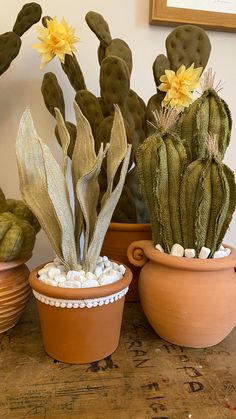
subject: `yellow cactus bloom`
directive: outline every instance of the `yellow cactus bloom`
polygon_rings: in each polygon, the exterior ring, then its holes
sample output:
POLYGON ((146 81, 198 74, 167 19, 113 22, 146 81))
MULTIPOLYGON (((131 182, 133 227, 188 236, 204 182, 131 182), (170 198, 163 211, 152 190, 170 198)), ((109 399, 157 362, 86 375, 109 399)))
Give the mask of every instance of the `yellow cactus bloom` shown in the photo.
POLYGON ((78 42, 79 38, 74 35, 75 29, 67 24, 64 17, 60 23, 56 18, 50 19, 46 19, 47 27, 37 27, 40 43, 32 45, 34 49, 35 47, 41 55, 42 59, 40 68, 42 68, 48 63, 56 56, 57 56, 63 64, 65 59, 65 54, 71 55, 76 52, 76 47, 75 49, 74 44, 78 42))
POLYGON ((201 75, 203 67, 195 68, 193 63, 188 69, 182 64, 176 73, 171 70, 165 70, 165 74, 160 77, 160 81, 162 82, 158 87, 158 89, 166 93, 166 94, 162 102, 162 106, 170 106, 175 108, 180 111, 189 106, 194 100, 192 93, 197 87, 199 83, 199 79, 201 75))

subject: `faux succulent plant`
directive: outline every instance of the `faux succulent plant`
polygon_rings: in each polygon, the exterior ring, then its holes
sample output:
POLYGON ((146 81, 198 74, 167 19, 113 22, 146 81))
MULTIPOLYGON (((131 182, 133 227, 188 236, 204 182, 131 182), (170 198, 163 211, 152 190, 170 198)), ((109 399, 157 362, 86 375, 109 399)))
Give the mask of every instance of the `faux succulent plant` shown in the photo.
POLYGON ((63 154, 63 163, 61 168, 52 155, 49 149, 39 138, 35 130, 29 110, 25 111, 21 121, 16 146, 21 192, 25 202, 37 217, 49 240, 57 256, 68 270, 77 270, 79 264, 86 271, 93 271, 98 259, 104 238, 114 210, 121 193, 129 163, 131 148, 127 143, 125 129, 121 113, 116 105, 109 146, 101 144, 99 151, 95 151, 94 140, 89 123, 75 102, 76 125, 76 139, 72 156, 71 171, 74 195, 74 208, 72 209, 69 196, 69 187, 67 183, 67 154, 70 138, 64 119, 57 107, 55 113, 63 154), (107 188, 99 205, 100 190, 98 178, 105 155, 107 162, 107 188), (81 248, 81 236, 85 237, 82 250, 81 248), (117 174, 118 180, 114 186, 114 180, 117 174))

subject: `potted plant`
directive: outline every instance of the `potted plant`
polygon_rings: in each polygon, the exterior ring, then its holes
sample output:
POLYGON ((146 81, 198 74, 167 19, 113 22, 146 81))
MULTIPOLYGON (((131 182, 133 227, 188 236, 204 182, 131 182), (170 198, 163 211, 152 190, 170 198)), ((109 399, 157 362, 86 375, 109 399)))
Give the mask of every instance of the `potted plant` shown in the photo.
MULTIPOLYGON (((0 288, 0 333, 12 328, 18 321, 31 295, 31 291, 28 282, 29 271, 25 263, 30 257, 34 245, 36 233, 39 231, 39 224, 31 212, 22 201, 10 199, 6 199, 1 187, 0 189, 0 288)), ((21 36, 35 23, 40 19, 42 11, 40 6, 36 3, 27 3, 22 8, 17 17, 12 30, 0 35, 0 76, 4 73, 19 53, 21 45, 21 36)))
POLYGON ((25 111, 21 121, 16 146, 21 191, 24 200, 36 216, 45 231, 58 259, 42 267, 36 268, 31 274, 29 280, 37 301, 45 350, 52 357, 63 362, 84 363, 95 361, 111 354, 118 345, 125 295, 131 281, 131 271, 123 266, 104 258, 99 257, 105 233, 122 190, 130 158, 131 146, 127 144, 125 130, 120 110, 116 105, 114 119, 109 146, 101 144, 98 154, 95 152, 93 136, 89 123, 75 102, 77 133, 71 164, 71 175, 73 187, 74 211, 71 205, 69 195, 70 180, 66 176, 68 169, 67 153, 70 137, 65 122, 59 110, 54 109, 63 152, 62 169, 56 162, 49 149, 38 137, 29 110, 25 111), (99 206, 99 187, 98 178, 105 155, 107 163, 107 189, 99 206), (119 179, 114 187, 114 178, 117 174, 119 179))
POLYGON ((131 244, 128 250, 128 258, 137 266, 143 266, 140 276, 140 299, 145 313, 155 331, 164 339, 178 345, 194 347, 205 347, 217 344, 229 334, 236 324, 236 287, 235 276, 236 250, 222 243, 236 206, 236 190, 234 174, 222 161, 230 139, 232 122, 230 112, 227 105, 217 92, 220 86, 214 87, 214 75, 210 69, 204 75, 202 85, 203 94, 194 102, 192 93, 196 88, 201 69, 193 65, 186 69, 183 65, 175 72, 167 70, 161 78, 160 89, 166 92, 162 109, 154 113, 156 131, 144 141, 137 153, 138 170, 143 193, 149 209, 153 236, 153 241, 138 241, 131 244))
POLYGON ((12 328, 18 321, 28 302, 31 295, 31 290, 28 281, 29 271, 25 263, 31 256, 35 241, 37 232, 40 230, 40 226, 36 218, 22 201, 13 199, 6 199, 1 187, 0 189, 0 333, 12 328))
MULTIPOLYGON (((130 158, 129 170, 120 199, 113 214, 112 220, 105 238, 102 253, 125 264, 129 264, 126 254, 127 248, 130 243, 141 235, 145 239, 151 238, 150 226, 147 211, 139 189, 137 173, 134 163, 134 157, 137 147, 145 137, 145 114, 146 106, 143 101, 130 87, 130 79, 132 68, 132 54, 128 45, 121 39, 112 39, 108 25, 102 16, 95 12, 89 12, 86 16, 86 21, 91 29, 97 36, 100 41, 98 52, 100 67, 100 81, 101 97, 97 98, 94 94, 87 89, 84 76, 76 57, 74 43, 79 39, 74 36, 71 52, 66 53, 61 65, 75 91, 75 100, 90 123, 95 141, 95 146, 97 153, 102 142, 109 142, 114 115, 114 103, 119 104, 125 124, 127 139, 132 146, 132 154, 130 158), (108 71, 111 77, 107 77, 108 71)), ((65 105, 62 90, 54 73, 50 72, 44 75, 42 86, 42 92, 47 109, 55 117, 54 106, 60 109, 61 113, 65 116, 65 105)), ((63 25, 68 28, 66 21, 59 22, 46 16, 43 20, 44 28, 40 28, 40 43, 35 46, 42 55, 42 65, 46 64, 47 57, 42 52, 42 46, 45 42, 45 38, 52 34, 56 25, 63 25)), ((138 300, 138 294, 137 281, 139 270, 134 268, 134 277, 127 298, 129 300, 138 300)), ((68 121, 66 123, 71 139, 67 154, 72 155, 76 134, 75 125, 68 121)), ((106 172, 104 164, 99 179, 101 189, 100 200, 106 188, 106 172)), ((58 139, 58 131, 56 126, 56 135, 58 139)), ((58 29, 57 36, 61 37, 58 29)), ((60 59, 60 50, 58 54, 60 59)))

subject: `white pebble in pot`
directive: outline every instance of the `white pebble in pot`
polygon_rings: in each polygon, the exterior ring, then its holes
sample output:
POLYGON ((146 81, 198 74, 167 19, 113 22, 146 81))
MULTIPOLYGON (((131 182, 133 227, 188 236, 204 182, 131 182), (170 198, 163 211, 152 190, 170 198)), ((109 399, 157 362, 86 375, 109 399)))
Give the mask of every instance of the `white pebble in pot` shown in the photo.
POLYGON ((181 257, 183 257, 184 253, 184 248, 179 244, 177 243, 172 246, 170 254, 174 256, 181 257))
POLYGON ((87 279, 89 280, 85 280, 82 284, 82 288, 98 287, 99 286, 99 282, 97 280, 93 279, 87 279))
POLYGON ((86 273, 83 271, 77 271, 71 270, 67 272, 67 280, 69 281, 80 280, 80 277, 86 273))
POLYGON ((49 278, 54 279, 55 276, 60 274, 61 273, 60 269, 53 267, 49 269, 48 274, 49 278))
POLYGON ((184 254, 186 258, 195 258, 196 253, 195 250, 196 249, 185 249, 184 254))
POLYGON ((156 244, 155 247, 155 249, 160 251, 160 252, 164 253, 164 249, 163 248, 160 244, 156 244))
POLYGON ((207 259, 210 254, 211 250, 210 249, 206 247, 202 247, 199 254, 198 258, 203 259, 207 259))
POLYGON ((65 282, 59 283, 58 286, 64 288, 81 288, 81 282, 79 281, 67 281, 65 282))

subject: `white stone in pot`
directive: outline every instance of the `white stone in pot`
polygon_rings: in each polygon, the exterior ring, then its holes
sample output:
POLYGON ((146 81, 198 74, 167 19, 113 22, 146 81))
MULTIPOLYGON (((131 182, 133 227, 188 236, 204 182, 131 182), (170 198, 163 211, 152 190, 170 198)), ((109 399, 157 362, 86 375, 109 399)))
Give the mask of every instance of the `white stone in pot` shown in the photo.
POLYGON ((156 244, 155 247, 155 249, 160 251, 160 252, 164 253, 164 249, 163 248, 160 244, 156 244))
POLYGON ((206 247, 202 247, 199 254, 198 258, 203 259, 207 259, 211 251, 210 249, 206 247))
POLYGON ((195 249, 185 249, 184 254, 185 257, 188 258, 195 258, 196 254, 196 253, 195 249))
POLYGON ((184 249, 180 244, 176 243, 172 246, 170 254, 174 256, 181 257, 183 257, 184 253, 184 249))

